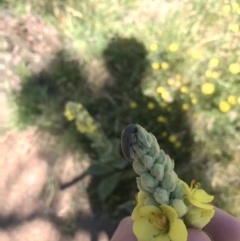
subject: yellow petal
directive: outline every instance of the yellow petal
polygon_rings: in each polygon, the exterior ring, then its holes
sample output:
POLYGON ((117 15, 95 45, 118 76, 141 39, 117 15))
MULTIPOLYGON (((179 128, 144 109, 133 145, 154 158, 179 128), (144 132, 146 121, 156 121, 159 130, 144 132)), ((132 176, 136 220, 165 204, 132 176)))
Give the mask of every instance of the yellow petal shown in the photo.
POLYGON ((171 241, 169 236, 167 235, 169 234, 161 234, 152 240, 150 241, 171 241))
POLYGON ((134 209, 131 215, 132 220, 136 220, 141 217, 140 213, 139 212, 140 208, 144 205, 138 204, 137 205, 134 209))
POLYGON ((186 227, 184 223, 181 219, 176 219, 170 226, 169 234, 168 234, 170 238, 171 241, 186 241, 187 239, 188 234, 187 231, 186 227))
POLYGON ((138 203, 143 204, 147 196, 147 193, 143 192, 144 191, 139 191, 137 197, 137 199, 138 203))
POLYGON ((192 197, 194 199, 199 201, 200 202, 207 203, 211 202, 214 198, 215 197, 208 194, 202 189, 198 189, 194 191, 192 197))
POLYGON ((178 217, 177 213, 171 206, 165 205, 161 205, 160 208, 162 211, 167 217, 170 222, 174 222, 176 218, 177 219, 178 217))
POLYGON ((145 206, 141 207, 139 211, 141 216, 146 217, 144 218, 149 218, 152 213, 159 214, 163 213, 162 212, 161 209, 158 208, 158 207, 151 205, 147 205, 149 206, 145 206))
POLYGON ((209 209, 209 210, 213 208, 213 206, 210 206, 212 205, 202 203, 196 200, 192 200, 194 199, 190 200, 190 201, 194 206, 205 209, 209 209))
POLYGON ((138 241, 150 241, 154 239, 155 237, 159 235, 159 229, 149 222, 148 219, 142 218, 138 218, 140 219, 135 220, 133 224, 133 231, 135 235, 136 236, 138 241))

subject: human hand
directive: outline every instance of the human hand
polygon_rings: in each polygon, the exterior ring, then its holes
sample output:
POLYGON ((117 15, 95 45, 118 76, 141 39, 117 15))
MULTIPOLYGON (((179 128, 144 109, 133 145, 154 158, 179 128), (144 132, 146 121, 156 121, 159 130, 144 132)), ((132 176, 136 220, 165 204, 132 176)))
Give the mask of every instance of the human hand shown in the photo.
MULTIPOLYGON (((214 216, 208 224, 202 230, 192 229, 188 229, 188 237, 187 241, 211 241, 211 239, 206 233, 210 234, 214 241, 240 241, 240 220, 239 220, 225 212, 215 207, 215 212, 214 216)), ((130 216, 121 221, 112 238, 111 241, 138 241, 132 231, 132 226, 133 222, 130 216)))

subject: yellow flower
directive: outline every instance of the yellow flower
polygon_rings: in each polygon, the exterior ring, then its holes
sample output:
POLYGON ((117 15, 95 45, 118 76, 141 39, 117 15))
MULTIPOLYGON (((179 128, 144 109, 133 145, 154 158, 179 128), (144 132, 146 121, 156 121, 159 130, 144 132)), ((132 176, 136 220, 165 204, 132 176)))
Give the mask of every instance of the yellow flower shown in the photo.
POLYGON ((211 70, 207 70, 205 73, 206 78, 207 77, 211 77, 212 75, 212 71, 211 70))
POLYGON ((181 147, 181 142, 177 141, 175 144, 176 149, 177 148, 181 147))
POLYGON ((239 8, 236 10, 237 14, 240 14, 240 8, 239 8))
POLYGON ((237 98, 236 100, 236 96, 232 95, 228 96, 227 100, 229 104, 233 105, 236 104, 237 98))
POLYGON ((157 119, 158 122, 162 123, 166 123, 167 122, 167 118, 163 116, 159 116, 157 119))
POLYGON ((214 207, 206 203, 210 203, 214 198, 215 197, 208 194, 202 189, 198 189, 199 185, 200 184, 195 182, 197 181, 193 180, 191 183, 191 187, 188 186, 188 184, 179 179, 179 180, 183 186, 185 195, 185 199, 190 203, 196 207, 210 210, 214 207))
POLYGON ((155 108, 155 104, 152 102, 148 102, 147 107, 147 108, 151 110, 155 108))
POLYGON ((224 5, 222 10, 223 10, 224 13, 229 13, 231 10, 231 6, 229 5, 224 5))
POLYGON ((234 32, 238 32, 239 30, 239 25, 237 24, 230 24, 229 27, 230 30, 234 32))
POLYGON ((148 194, 142 191, 139 191, 137 195, 136 196, 137 205, 136 206, 133 211, 131 216, 132 218, 132 220, 136 220, 136 219, 140 218, 141 214, 140 216, 139 210, 144 204, 144 202, 148 195, 146 195, 148 194))
POLYGON ((238 9, 239 5, 237 2, 232 2, 231 4, 233 9, 235 10, 238 9))
POLYGON ((196 59, 200 59, 202 55, 202 53, 201 52, 197 50, 193 50, 192 52, 191 50, 191 54, 192 58, 196 59))
POLYGON ((163 132, 162 135, 162 137, 166 137, 167 136, 167 132, 163 132))
POLYGON ((215 212, 213 208, 211 209, 205 209, 197 208, 193 206, 192 206, 188 208, 188 212, 187 213, 184 217, 184 219, 188 227, 192 227, 194 228, 201 229, 210 221, 213 216, 215 212))
POLYGON ((211 74, 211 77, 214 78, 214 79, 219 78, 220 74, 219 72, 215 71, 214 70, 211 74))
POLYGON ((208 82, 204 83, 201 87, 202 92, 206 95, 210 95, 214 93, 215 89, 215 86, 211 83, 208 82))
POLYGON ((217 67, 219 64, 219 59, 217 58, 212 58, 209 63, 209 66, 212 67, 217 67))
POLYGON ((166 92, 165 88, 161 86, 160 85, 157 89, 157 92, 160 94, 166 92))
POLYGON ((177 142, 177 136, 175 135, 170 135, 169 138, 169 142, 173 143, 177 142))
POLYGON ((238 102, 240 105, 240 97, 238 97, 238 102))
POLYGON ((170 206, 166 205, 162 205, 158 207, 150 205, 141 207, 139 211, 141 216, 141 217, 135 220, 133 224, 133 231, 138 241, 170 241, 168 240, 175 241, 187 241, 187 230, 185 225, 183 221, 179 219, 176 211, 170 206))
POLYGON ((181 92, 183 93, 187 93, 188 92, 188 88, 186 86, 182 86, 180 89, 181 92))
POLYGON ((166 92, 161 93, 161 97, 165 100, 169 99, 170 97, 170 93, 168 91, 164 91, 166 92))
POLYGON ((131 101, 129 105, 131 109, 135 109, 137 107, 137 103, 135 101, 131 101))
POLYGON ((169 45, 169 51, 174 52, 176 52, 178 49, 178 45, 175 43, 173 43, 169 45))
POLYGON ((195 98, 191 98, 191 100, 192 104, 196 104, 197 103, 197 99, 195 98))
POLYGON ((152 69, 156 70, 160 68, 160 66, 158 62, 153 62, 151 66, 152 66, 152 69))
POLYGON ((240 64, 238 63, 233 63, 229 65, 229 71, 233 74, 238 74, 240 71, 240 64))
POLYGON ((152 51, 156 51, 158 47, 157 44, 153 43, 155 44, 151 44, 150 47, 151 52, 152 51))
POLYGON ((75 117, 75 115, 67 108, 65 108, 64 115, 67 119, 68 121, 72 121, 75 117))
POLYGON ((162 62, 161 64, 161 68, 164 69, 168 69, 169 67, 169 63, 165 62, 162 62))
POLYGON ((189 105, 186 103, 185 102, 182 106, 182 110, 187 111, 189 109, 189 105))
POLYGON ((182 79, 181 78, 181 75, 180 74, 176 74, 175 78, 178 80, 182 79))
POLYGON ((167 84, 170 85, 174 85, 174 80, 170 78, 168 79, 167 80, 167 84))
POLYGON ((229 103, 225 101, 221 101, 219 104, 219 108, 223 113, 224 111, 224 113, 229 111, 230 109, 230 104, 229 103))
POLYGON ((181 86, 181 82, 178 80, 176 80, 174 85, 176 86, 174 87, 180 87, 181 86))

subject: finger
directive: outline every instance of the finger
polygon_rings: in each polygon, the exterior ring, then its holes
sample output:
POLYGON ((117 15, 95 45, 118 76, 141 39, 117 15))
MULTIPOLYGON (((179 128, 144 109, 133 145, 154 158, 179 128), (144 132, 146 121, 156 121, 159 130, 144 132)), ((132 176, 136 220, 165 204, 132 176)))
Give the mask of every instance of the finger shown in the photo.
POLYGON ((133 233, 132 228, 133 222, 131 218, 132 217, 127 217, 123 219, 118 226, 110 241, 138 241, 133 233))
POLYGON ((215 213, 212 219, 211 220, 203 229, 207 232, 212 236, 214 240, 219 241, 239 241, 240 239, 240 220, 239 220, 225 212, 217 208, 213 208, 215 209, 215 213))
POLYGON ((211 239, 207 234, 200 230, 194 229, 188 229, 188 237, 187 241, 211 241, 211 239))

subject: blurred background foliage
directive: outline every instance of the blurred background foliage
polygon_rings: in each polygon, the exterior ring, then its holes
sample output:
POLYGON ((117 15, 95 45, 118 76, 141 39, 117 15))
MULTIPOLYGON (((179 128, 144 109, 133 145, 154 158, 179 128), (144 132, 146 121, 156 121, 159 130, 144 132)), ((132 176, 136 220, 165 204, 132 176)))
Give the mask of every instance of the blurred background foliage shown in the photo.
POLYGON ((176 170, 180 177, 187 181, 195 178, 215 196, 215 205, 240 216, 239 201, 239 192, 240 182, 236 171, 240 163, 239 151, 240 107, 240 51, 239 38, 240 2, 236 1, 172 1, 164 1, 108 0, 84 0, 20 1, 8 0, 0 3, 6 8, 13 9, 20 13, 34 12, 56 27, 64 37, 70 38, 72 42, 72 50, 62 48, 38 75, 31 73, 23 62, 16 70, 21 78, 21 89, 12 91, 11 98, 15 121, 13 125, 23 128, 33 125, 58 137, 59 143, 80 153, 90 155, 91 164, 87 172, 97 180, 91 189, 94 198, 99 198, 105 210, 110 210, 114 215, 127 214, 131 211, 136 190, 135 177, 130 164, 124 160, 120 150, 120 135, 123 128, 130 123, 138 123, 155 135, 161 147, 176 162, 176 170), (232 171, 227 173, 229 165, 232 171))

